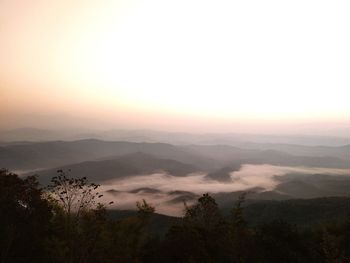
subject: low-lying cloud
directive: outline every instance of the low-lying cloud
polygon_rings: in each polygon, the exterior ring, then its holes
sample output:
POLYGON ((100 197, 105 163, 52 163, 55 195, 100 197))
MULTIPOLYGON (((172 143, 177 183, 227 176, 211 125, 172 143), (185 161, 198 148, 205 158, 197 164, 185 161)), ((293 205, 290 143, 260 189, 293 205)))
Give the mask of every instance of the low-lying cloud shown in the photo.
MULTIPOLYGON (((295 174, 296 178, 300 174, 316 174, 339 175, 350 175, 350 169, 309 168, 307 167, 293 167, 266 165, 251 165, 247 164, 242 166, 239 171, 235 171, 230 174, 232 180, 228 182, 223 182, 207 178, 205 173, 198 173, 190 174, 185 177, 178 177, 163 173, 159 173, 148 175, 139 175, 117 180, 112 180, 101 185, 101 190, 105 192, 105 199, 109 201, 114 200, 116 209, 134 209, 136 201, 145 199, 156 207, 156 212, 173 215, 179 215, 183 212, 184 204, 171 202, 176 195, 168 193, 175 191, 189 192, 196 195, 200 195, 207 192, 211 193, 232 192, 246 190, 258 187, 267 190, 273 190, 280 182, 278 177, 289 174, 295 174), (147 191, 145 188, 154 189, 158 191, 147 191)), ((187 200, 189 204, 192 200, 187 200)), ((180 192, 177 196, 181 196, 180 192)))

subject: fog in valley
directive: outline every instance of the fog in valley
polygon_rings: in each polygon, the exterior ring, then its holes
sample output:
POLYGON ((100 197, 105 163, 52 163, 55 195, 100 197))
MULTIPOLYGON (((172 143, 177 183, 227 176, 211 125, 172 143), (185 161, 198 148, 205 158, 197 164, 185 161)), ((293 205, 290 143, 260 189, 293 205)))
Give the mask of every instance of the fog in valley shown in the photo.
MULTIPOLYGON (((243 165, 241 169, 230 173, 231 180, 227 182, 222 182, 207 178, 206 174, 194 173, 188 175, 184 177, 178 177, 163 173, 152 174, 148 175, 134 176, 119 180, 110 180, 101 184, 101 189, 104 193, 104 200, 107 202, 114 201, 113 208, 120 209, 135 209, 135 203, 143 199, 146 200, 156 207, 156 211, 160 213, 176 216, 183 215, 184 209, 184 201, 188 205, 192 204, 199 196, 205 193, 217 194, 218 193, 229 193, 239 191, 256 192, 273 191, 283 180, 283 176, 289 174, 293 174, 293 179, 288 180, 297 180, 301 177, 315 175, 344 176, 350 180, 350 169, 336 169, 316 168, 263 165, 248 165, 243 165)), ((232 197, 232 206, 235 200, 232 197)))
POLYGON ((223 1, 182 0, 173 1, 151 0, 65 0, 59 1, 37 0, 0 0, 0 261, 8 263, 27 262, 86 263, 107 262, 182 262, 305 262, 309 263, 350 262, 350 33, 350 1, 281 0, 223 1))

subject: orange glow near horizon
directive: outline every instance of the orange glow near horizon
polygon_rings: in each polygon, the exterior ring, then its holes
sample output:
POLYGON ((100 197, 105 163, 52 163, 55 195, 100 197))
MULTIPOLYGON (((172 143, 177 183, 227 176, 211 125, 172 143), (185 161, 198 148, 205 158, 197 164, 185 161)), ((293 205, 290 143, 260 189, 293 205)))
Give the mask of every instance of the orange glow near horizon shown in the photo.
POLYGON ((209 127, 215 124, 228 130, 241 125, 248 127, 258 127, 261 123, 278 124, 305 122, 347 122, 350 118, 350 53, 349 46, 350 4, 346 1, 295 1, 291 2, 271 1, 204 1, 182 0, 173 2, 156 0, 147 1, 127 0, 112 1, 82 0, 49 1, 45 0, 2 0, 0 5, 0 88, 1 118, 7 118, 8 126, 21 126, 20 120, 15 124, 9 119, 24 114, 69 114, 81 118, 104 119, 105 126, 148 127, 179 129, 186 127, 209 127))

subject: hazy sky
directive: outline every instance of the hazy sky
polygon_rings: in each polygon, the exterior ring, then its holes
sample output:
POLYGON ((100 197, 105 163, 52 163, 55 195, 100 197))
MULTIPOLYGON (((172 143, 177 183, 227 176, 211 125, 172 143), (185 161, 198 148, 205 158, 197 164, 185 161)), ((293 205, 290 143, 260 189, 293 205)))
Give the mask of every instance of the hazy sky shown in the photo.
POLYGON ((165 1, 59 0, 0 0, 0 117, 6 127, 59 125, 100 125, 104 127, 124 127, 174 129, 180 130, 193 129, 229 130, 237 124, 253 127, 252 125, 284 123, 347 123, 350 119, 350 1, 299 0, 287 1, 276 0, 222 1, 189 0, 165 1))

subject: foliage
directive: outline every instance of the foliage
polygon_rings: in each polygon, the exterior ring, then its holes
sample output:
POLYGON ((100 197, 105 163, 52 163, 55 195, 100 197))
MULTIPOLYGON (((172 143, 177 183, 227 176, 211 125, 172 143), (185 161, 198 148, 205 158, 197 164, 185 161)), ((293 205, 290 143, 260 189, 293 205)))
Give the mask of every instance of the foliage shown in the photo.
POLYGON ((123 219, 115 220, 108 217, 108 211, 105 206, 99 203, 98 185, 89 182, 84 178, 70 178, 62 171, 53 179, 49 195, 40 187, 35 177, 21 178, 5 170, 0 170, 0 262, 79 262, 83 263, 104 262, 255 262, 325 262, 350 262, 350 215, 348 221, 319 224, 301 228, 284 220, 279 219, 252 227, 245 221, 245 194, 241 195, 232 207, 231 218, 224 219, 214 198, 207 193, 200 197, 195 204, 185 207, 184 217, 172 225, 164 236, 158 236, 149 231, 154 219, 155 208, 144 200, 136 203, 138 212, 123 219))
POLYGON ((45 262, 45 256, 40 248, 42 247, 49 232, 49 221, 52 215, 50 205, 48 201, 42 198, 42 189, 40 189, 36 177, 32 176, 23 179, 19 178, 16 174, 10 173, 6 170, 2 169, 0 172, 0 256, 1 262, 28 262, 28 257, 34 262, 45 262))
POLYGON ((52 178, 51 183, 48 188, 52 195, 50 196, 54 202, 58 203, 61 208, 68 214, 74 213, 79 216, 82 212, 96 207, 101 204, 96 200, 104 196, 95 190, 100 186, 94 183, 89 183, 86 177, 76 178, 70 177, 67 173, 62 170, 57 170, 58 175, 52 178))
POLYGON ((190 207, 185 204, 185 215, 184 220, 188 223, 198 226, 205 227, 214 227, 222 221, 222 218, 220 214, 218 206, 214 198, 213 198, 207 193, 200 197, 197 203, 190 207))
POLYGON ((143 199, 142 202, 137 201, 136 205, 138 209, 138 213, 140 217, 144 217, 146 218, 148 217, 155 212, 155 208, 149 204, 147 203, 145 199, 143 199))

